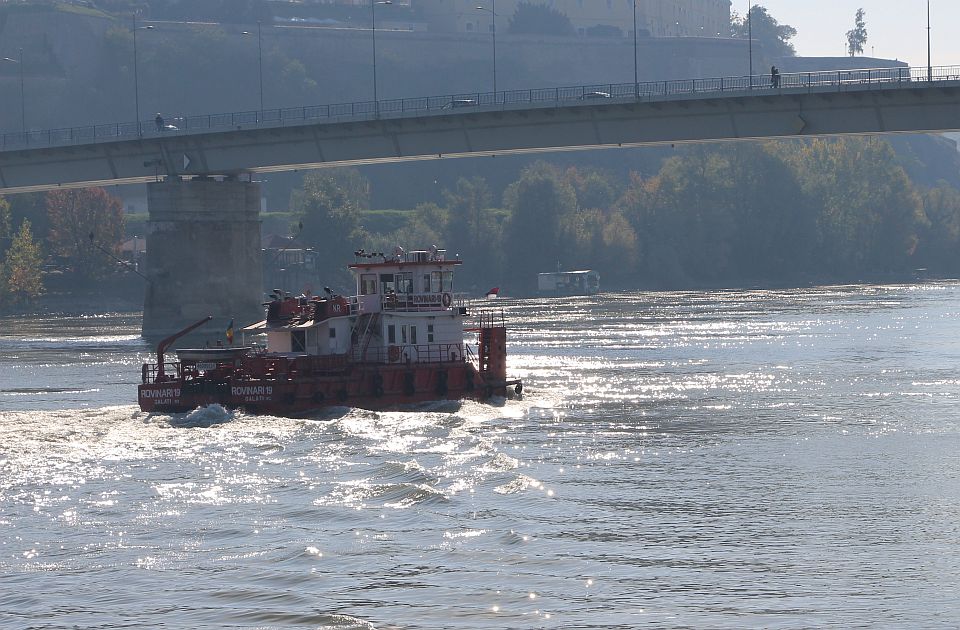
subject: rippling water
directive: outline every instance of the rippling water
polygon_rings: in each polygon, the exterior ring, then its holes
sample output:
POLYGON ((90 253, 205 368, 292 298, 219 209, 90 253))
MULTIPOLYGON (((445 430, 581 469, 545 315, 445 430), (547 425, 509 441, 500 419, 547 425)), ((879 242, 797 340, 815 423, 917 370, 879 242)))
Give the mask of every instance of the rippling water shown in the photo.
POLYGON ((142 414, 133 404, 140 364, 152 351, 139 338, 137 313, 81 318, 0 319, 0 627, 7 628, 657 628, 958 627, 960 616, 960 283, 913 286, 841 287, 788 291, 607 294, 595 298, 501 302, 511 322, 510 371, 525 378, 525 398, 498 406, 446 403, 384 414, 338 408, 310 421, 247 416, 215 407, 175 416, 142 414))

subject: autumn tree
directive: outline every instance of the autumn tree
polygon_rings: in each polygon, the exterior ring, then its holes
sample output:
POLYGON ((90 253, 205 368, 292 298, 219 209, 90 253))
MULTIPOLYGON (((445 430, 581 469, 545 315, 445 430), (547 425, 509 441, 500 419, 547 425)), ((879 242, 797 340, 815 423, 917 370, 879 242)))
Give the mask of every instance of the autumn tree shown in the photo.
POLYGON ((31 229, 30 222, 25 220, 21 224, 19 231, 13 238, 0 266, 0 305, 31 301, 42 293, 42 257, 40 247, 34 240, 31 229))
POLYGON ((859 8, 856 13, 855 18, 855 27, 846 33, 848 45, 848 52, 851 57, 864 52, 864 46, 867 41, 868 37, 865 21, 865 12, 863 8, 859 8))
POLYGON ((102 278, 116 269, 116 261, 124 235, 124 221, 123 208, 119 199, 110 195, 102 187, 81 189, 52 191, 46 194, 47 211, 50 223, 50 245, 54 253, 62 257, 80 278, 85 280, 102 278))

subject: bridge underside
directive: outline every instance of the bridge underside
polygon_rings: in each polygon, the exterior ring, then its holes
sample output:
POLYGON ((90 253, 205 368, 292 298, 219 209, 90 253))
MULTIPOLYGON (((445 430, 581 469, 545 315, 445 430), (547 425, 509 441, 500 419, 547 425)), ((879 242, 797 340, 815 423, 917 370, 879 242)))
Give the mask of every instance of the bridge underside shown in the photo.
POLYGON ((840 135, 939 132, 960 129, 960 81, 945 81, 932 84, 881 89, 876 85, 843 86, 843 91, 798 89, 777 92, 722 94, 709 99, 700 95, 656 101, 610 99, 561 106, 485 109, 410 117, 237 130, 0 152, 0 194, 61 188, 148 182, 168 175, 186 177, 284 171, 338 166, 461 157, 647 146, 656 144, 840 135))

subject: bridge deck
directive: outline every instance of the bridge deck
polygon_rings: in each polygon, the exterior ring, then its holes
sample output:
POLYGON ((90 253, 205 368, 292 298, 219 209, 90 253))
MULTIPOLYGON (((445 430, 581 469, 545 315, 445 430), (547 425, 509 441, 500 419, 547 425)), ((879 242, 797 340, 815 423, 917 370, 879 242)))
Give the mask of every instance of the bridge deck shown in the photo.
POLYGON ((819 135, 934 131, 960 129, 960 67, 847 70, 783 74, 776 86, 769 75, 550 88, 439 96, 185 117, 168 120, 177 128, 159 131, 153 123, 123 123, 0 135, 0 191, 7 193, 63 187, 151 181, 165 175, 239 174, 339 165, 463 156, 648 145, 659 143, 819 135))

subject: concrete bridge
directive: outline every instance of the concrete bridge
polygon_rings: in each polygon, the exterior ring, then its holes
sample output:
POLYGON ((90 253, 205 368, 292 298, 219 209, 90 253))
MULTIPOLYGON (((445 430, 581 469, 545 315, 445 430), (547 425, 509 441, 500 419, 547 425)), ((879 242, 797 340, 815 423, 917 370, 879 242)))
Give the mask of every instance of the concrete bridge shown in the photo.
POLYGON ((337 166, 475 156, 646 146, 658 144, 837 135, 934 132, 960 129, 960 67, 842 70, 781 75, 776 83, 768 76, 599 85, 451 95, 190 117, 165 122, 171 126, 160 128, 152 121, 0 135, 0 194, 113 184, 149 182, 148 286, 144 320, 144 332, 163 332, 208 311, 245 320, 259 316, 260 283, 257 173, 337 166), (209 278, 223 278, 211 296, 209 278), (238 276, 247 290, 243 296, 235 289, 238 276))

